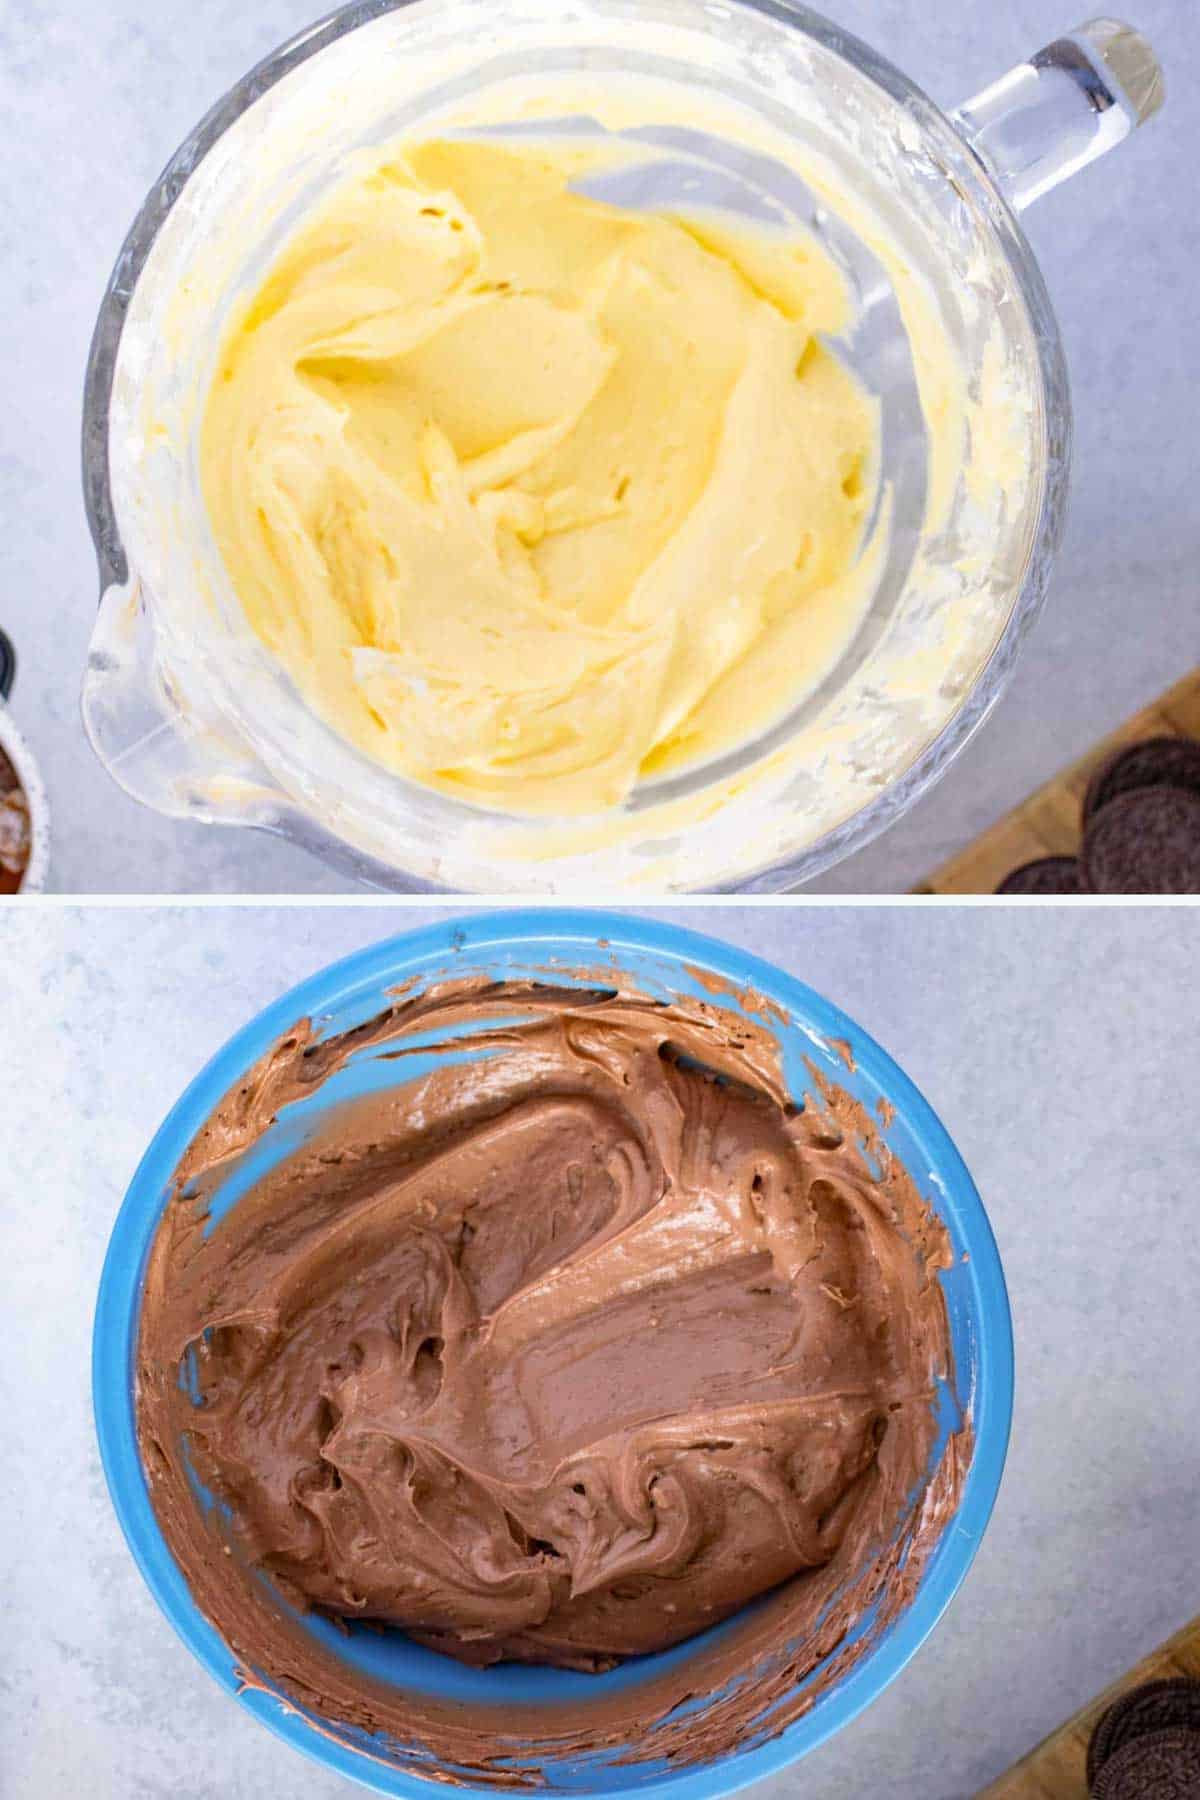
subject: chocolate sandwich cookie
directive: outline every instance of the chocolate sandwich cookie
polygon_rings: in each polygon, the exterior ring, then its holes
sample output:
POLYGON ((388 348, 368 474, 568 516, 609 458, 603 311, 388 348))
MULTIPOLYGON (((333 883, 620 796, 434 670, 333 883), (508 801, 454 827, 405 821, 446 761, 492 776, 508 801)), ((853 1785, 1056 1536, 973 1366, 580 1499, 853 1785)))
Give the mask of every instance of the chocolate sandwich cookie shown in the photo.
POLYGON ((1176 788, 1156 787, 1135 790, 1108 801, 1092 818, 1085 833, 1080 860, 1082 877, 1088 891, 1098 894, 1200 894, 1200 795, 1176 788))
POLYGON ((1084 798, 1082 815, 1085 827, 1099 810, 1123 794, 1148 788, 1163 786, 1181 789, 1200 795, 1200 741, 1187 738, 1156 737, 1119 749, 1102 763, 1090 781, 1084 798))
POLYGON ((1137 1738, 1166 1731, 1188 1730, 1200 1732, 1200 1682, 1178 1677, 1145 1684, 1123 1695, 1102 1716, 1093 1732, 1088 1748, 1087 1775, 1089 1789, 1093 1787, 1102 1766, 1127 1744, 1137 1738))
POLYGON ((1200 1800, 1200 1731, 1173 1730, 1152 1733, 1129 1742, 1105 1762, 1092 1788, 1093 1800, 1200 1800))
POLYGON ((1009 873, 995 890, 998 895, 1078 895, 1087 891, 1083 884, 1078 858, 1064 856, 1052 856, 1033 860, 1020 866, 1009 873))

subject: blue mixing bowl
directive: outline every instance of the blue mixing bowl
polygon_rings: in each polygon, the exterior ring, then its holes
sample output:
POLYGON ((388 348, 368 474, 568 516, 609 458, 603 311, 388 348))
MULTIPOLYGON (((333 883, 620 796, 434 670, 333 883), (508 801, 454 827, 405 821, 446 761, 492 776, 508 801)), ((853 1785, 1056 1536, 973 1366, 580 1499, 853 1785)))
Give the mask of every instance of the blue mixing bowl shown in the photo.
MULTIPOLYGON (((180 1636, 224 1688, 274 1732, 314 1759, 381 1793, 431 1800, 431 1780, 327 1734, 279 1696, 240 1684, 233 1654, 198 1610, 155 1520, 136 1444, 133 1384, 135 1347, 145 1263, 175 1168, 189 1142, 225 1092, 301 1016, 337 1034, 381 1011, 396 984, 453 973, 564 978, 564 970, 613 963, 647 993, 696 995, 731 1007, 752 1004, 755 993, 780 1008, 788 1023, 769 1020, 783 1047, 785 1072, 796 1098, 814 1090, 811 1062, 874 1113, 881 1099, 894 1110, 880 1134, 928 1196, 950 1231, 956 1262, 941 1276, 952 1334, 955 1393, 942 1396, 943 1441, 960 1409, 971 1415, 976 1444, 958 1510, 929 1557, 912 1600, 808 1710, 779 1733, 709 1762, 677 1768, 598 1755, 547 1770, 548 1792, 581 1795, 667 1794, 678 1800, 725 1794, 797 1760, 858 1714, 899 1672, 933 1628, 974 1558, 999 1487, 1010 1427, 1013 1378, 1011 1319, 998 1253, 979 1195, 948 1134, 913 1084, 860 1026, 800 982, 748 953, 666 923, 592 911, 543 910, 460 917, 386 941, 325 969, 265 1009, 218 1053, 178 1100, 140 1162, 116 1222, 102 1275, 94 1329, 94 1403, 102 1459, 112 1499, 130 1547, 158 1603, 180 1636), (701 986, 705 974, 729 985, 727 991, 701 986)), ((338 1632, 315 1618, 308 1625, 345 1661, 394 1683, 463 1704, 536 1701, 569 1707, 595 1695, 597 1683, 639 1684, 661 1669, 665 1659, 688 1659, 700 1639, 597 1675, 511 1664, 474 1670, 412 1643, 402 1633, 338 1632)), ((409 1055, 401 1068, 374 1059, 368 1049, 328 1085, 332 1101, 381 1082, 414 1079, 434 1062, 409 1055)), ((294 1148, 304 1124, 289 1107, 266 1137, 273 1157, 294 1148)), ((462 1795, 495 1796, 496 1788, 456 1782, 462 1795)))

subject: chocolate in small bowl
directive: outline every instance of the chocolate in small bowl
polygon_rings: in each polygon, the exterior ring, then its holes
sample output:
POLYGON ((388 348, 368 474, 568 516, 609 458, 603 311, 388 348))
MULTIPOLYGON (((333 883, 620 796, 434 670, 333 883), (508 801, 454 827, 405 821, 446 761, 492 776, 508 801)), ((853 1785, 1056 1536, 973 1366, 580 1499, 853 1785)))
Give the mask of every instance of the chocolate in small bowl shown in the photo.
POLYGON ((29 800, 16 769, 5 751, 0 746, 0 895, 13 894, 20 890, 29 864, 32 847, 32 833, 29 800))

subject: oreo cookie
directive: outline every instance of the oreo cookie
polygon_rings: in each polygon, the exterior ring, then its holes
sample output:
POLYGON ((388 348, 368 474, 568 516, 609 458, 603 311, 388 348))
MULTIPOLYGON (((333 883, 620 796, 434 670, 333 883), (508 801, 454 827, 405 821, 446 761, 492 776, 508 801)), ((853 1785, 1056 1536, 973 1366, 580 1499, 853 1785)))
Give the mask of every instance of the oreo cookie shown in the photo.
POLYGON ((1099 810, 1123 794, 1151 787, 1166 786, 1184 790, 1200 795, 1200 741, 1187 738, 1157 737, 1127 746, 1115 752, 1101 764, 1089 783, 1083 803, 1084 828, 1099 810))
POLYGON ((1152 1733, 1129 1742, 1104 1763, 1092 1788, 1093 1800, 1200 1800, 1200 1731, 1172 1730, 1152 1733))
POLYGON ((1097 811, 1087 826, 1080 857, 1081 873, 1087 891, 1096 894, 1200 894, 1200 794, 1173 787, 1140 788, 1113 798, 1097 811))
POLYGON ((1097 1723, 1088 1746, 1087 1761, 1087 1778, 1089 1789, 1093 1787, 1101 1767, 1129 1742, 1148 1734, 1184 1730, 1200 1732, 1200 1682, 1181 1677, 1150 1682, 1128 1692, 1111 1705, 1097 1723))
POLYGON ((1049 856, 1028 862, 1011 871, 994 891, 999 895, 1064 895, 1081 894, 1087 891, 1083 885, 1079 862, 1075 857, 1049 856))

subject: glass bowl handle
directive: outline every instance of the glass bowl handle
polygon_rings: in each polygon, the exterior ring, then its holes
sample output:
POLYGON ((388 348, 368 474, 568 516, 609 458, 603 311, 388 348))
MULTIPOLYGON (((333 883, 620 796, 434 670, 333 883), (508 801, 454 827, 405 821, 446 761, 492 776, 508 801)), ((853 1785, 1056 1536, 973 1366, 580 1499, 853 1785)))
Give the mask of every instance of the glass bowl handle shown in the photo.
POLYGON ((1015 209, 1020 211, 1122 141, 1157 112, 1164 101, 1162 68, 1146 39, 1130 26, 1106 17, 1090 21, 1062 36, 980 92, 950 114, 954 122, 1015 209))

